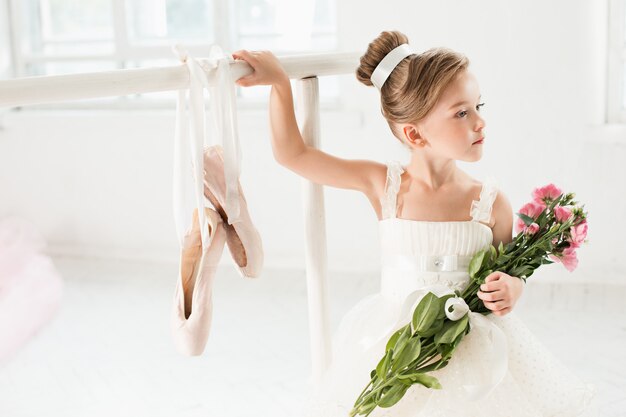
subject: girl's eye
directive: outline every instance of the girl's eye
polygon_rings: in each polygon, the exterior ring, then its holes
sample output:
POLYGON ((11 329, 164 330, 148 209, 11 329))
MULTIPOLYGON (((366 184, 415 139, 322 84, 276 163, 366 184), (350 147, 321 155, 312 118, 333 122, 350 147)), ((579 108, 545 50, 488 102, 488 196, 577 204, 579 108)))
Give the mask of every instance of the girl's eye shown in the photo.
MULTIPOLYGON (((462 111, 458 113, 459 118, 460 117, 464 117, 466 115, 467 111, 462 111)), ((485 104, 484 102, 479 104, 476 107, 477 110, 480 111, 480 107, 481 107, 485 104)))

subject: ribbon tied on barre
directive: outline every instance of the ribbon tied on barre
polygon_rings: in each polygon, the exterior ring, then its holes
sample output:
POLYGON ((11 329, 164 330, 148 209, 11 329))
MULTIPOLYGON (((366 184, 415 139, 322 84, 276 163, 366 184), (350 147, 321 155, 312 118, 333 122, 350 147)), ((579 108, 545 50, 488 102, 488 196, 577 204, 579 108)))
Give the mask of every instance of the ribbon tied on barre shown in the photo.
MULTIPOLYGON (((232 224, 240 220, 239 193, 238 181, 240 176, 241 150, 237 130, 235 85, 231 75, 230 65, 234 60, 231 55, 224 54, 219 46, 215 45, 211 47, 208 59, 194 59, 179 44, 172 48, 181 62, 187 67, 189 75, 189 88, 179 90, 177 99, 176 130, 174 156, 174 173, 173 194, 175 222, 181 248, 185 233, 189 228, 191 209, 187 204, 189 191, 185 181, 186 170, 190 168, 193 181, 193 194, 198 213, 203 249, 208 245, 209 238, 204 207, 212 207, 209 201, 204 195, 204 166, 203 161, 204 151, 207 144, 205 123, 204 88, 209 91, 212 134, 213 138, 211 142, 222 146, 223 151, 226 191, 224 209, 228 215, 228 223, 232 224)), ((207 173, 207 175, 223 175, 220 173, 207 173)))

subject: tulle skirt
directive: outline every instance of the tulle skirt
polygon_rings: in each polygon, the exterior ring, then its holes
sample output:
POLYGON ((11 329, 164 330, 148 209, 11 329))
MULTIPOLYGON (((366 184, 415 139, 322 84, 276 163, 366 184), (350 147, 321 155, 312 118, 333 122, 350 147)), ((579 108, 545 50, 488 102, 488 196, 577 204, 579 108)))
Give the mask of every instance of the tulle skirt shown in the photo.
MULTIPOLYGON (((373 417, 444 417, 556 417, 597 416, 597 411, 591 400, 596 392, 596 387, 580 380, 534 336, 521 319, 512 312, 504 316, 480 315, 487 326, 474 328, 470 319, 471 330, 460 342, 447 366, 428 374, 437 378, 443 389, 429 389, 418 384, 411 386, 400 401, 390 408, 377 408, 369 415, 373 417), (500 335, 505 358, 500 357, 502 367, 497 380, 490 380, 497 362, 494 358, 493 343, 486 328, 494 326, 492 330, 500 335), (478 380, 486 381, 480 396, 470 396, 466 388, 478 380)), ((393 332, 411 320, 403 316, 401 303, 377 292, 362 299, 344 316, 333 338, 333 363, 324 375, 318 391, 308 397, 301 415, 313 417, 344 417, 348 415, 359 395, 370 380, 370 374, 384 354, 386 342, 393 332)))
POLYGON ((11 217, 0 220, 0 365, 7 360, 21 347, 36 334, 39 329, 53 318, 60 304, 63 287, 63 282, 50 258, 39 252, 45 247, 45 241, 32 223, 16 217, 11 217))

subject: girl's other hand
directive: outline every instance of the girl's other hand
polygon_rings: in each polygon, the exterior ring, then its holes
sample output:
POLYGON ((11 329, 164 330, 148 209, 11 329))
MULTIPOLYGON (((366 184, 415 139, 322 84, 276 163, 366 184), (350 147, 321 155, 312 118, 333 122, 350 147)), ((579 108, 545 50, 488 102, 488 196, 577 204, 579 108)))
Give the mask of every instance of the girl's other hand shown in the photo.
POLYGON ((253 73, 238 79, 235 84, 246 87, 257 85, 274 85, 283 82, 290 81, 280 62, 271 51, 256 51, 240 50, 232 53, 233 58, 246 61, 253 69, 253 73))
POLYGON ((485 283, 481 285, 477 295, 483 302, 485 306, 497 316, 502 316, 510 312, 522 294, 523 288, 523 283, 520 278, 514 277, 502 272, 497 271, 492 273, 485 278, 485 283))

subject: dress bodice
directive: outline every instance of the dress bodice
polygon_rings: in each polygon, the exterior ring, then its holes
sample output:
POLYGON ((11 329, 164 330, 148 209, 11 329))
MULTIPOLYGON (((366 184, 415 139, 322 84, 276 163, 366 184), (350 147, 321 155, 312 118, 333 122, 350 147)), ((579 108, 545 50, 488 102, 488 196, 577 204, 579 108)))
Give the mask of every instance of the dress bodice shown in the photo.
POLYGON ((381 279, 381 293, 393 297, 401 298, 411 291, 427 285, 443 284, 454 290, 462 291, 469 282, 468 266, 473 255, 492 244, 493 236, 491 228, 487 224, 491 217, 492 206, 497 194, 496 180, 489 176, 483 183, 479 199, 472 202, 469 212, 472 220, 462 221, 425 221, 397 218, 397 194, 400 187, 401 175, 404 170, 398 162, 392 161, 388 165, 385 193, 381 202, 383 218, 379 223, 382 274, 381 279))

